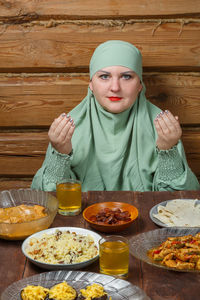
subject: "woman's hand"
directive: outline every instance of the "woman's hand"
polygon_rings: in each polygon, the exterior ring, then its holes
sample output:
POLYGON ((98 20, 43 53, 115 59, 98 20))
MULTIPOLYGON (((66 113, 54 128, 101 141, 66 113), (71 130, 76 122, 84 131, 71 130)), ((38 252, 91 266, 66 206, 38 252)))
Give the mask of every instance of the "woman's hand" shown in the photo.
POLYGON ((75 126, 73 121, 70 116, 63 113, 57 118, 52 123, 48 132, 49 139, 53 147, 59 152, 63 154, 69 154, 72 150, 72 146, 71 139, 74 132, 75 126))
POLYGON ((167 150, 171 148, 177 144, 182 134, 182 130, 179 123, 178 118, 177 116, 173 116, 168 110, 162 112, 158 115, 154 121, 154 124, 157 131, 158 137, 156 142, 157 146, 160 150, 167 150))

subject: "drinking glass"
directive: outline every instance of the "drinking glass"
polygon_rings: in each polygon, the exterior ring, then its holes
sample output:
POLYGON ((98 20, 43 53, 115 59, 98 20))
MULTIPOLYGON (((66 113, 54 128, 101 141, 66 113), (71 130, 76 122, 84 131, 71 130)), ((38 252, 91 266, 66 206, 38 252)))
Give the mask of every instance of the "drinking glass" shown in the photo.
POLYGON ((120 278, 124 278, 128 277, 129 261, 129 245, 128 240, 124 237, 116 235, 110 235, 100 239, 99 244, 99 255, 100 273, 116 276, 120 278))
POLYGON ((65 179, 57 183, 56 189, 56 193, 59 204, 58 210, 59 214, 63 215, 68 216, 78 215, 81 211, 81 183, 79 180, 71 179, 65 179))

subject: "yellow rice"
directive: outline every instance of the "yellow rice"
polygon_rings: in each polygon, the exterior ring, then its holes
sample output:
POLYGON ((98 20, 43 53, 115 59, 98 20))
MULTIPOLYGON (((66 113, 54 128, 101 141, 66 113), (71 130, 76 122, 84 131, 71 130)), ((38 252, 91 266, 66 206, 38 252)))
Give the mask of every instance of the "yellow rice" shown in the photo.
POLYGON ((31 238, 29 242, 29 246, 27 247, 26 252, 32 259, 45 263, 52 264, 70 264, 79 263, 90 259, 98 255, 98 249, 92 236, 88 235, 86 236, 67 231, 62 231, 56 230, 55 234, 44 234, 40 237, 36 238, 31 238))

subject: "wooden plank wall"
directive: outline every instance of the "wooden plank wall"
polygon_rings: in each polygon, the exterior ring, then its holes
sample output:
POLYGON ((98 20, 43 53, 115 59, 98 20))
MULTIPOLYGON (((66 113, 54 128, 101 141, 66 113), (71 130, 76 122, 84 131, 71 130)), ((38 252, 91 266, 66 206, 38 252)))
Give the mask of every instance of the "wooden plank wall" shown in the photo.
POLYGON ((140 49, 143 55, 144 79, 147 89, 147 98, 162 109, 168 109, 179 116, 183 130, 183 140, 189 164, 196 175, 200 178, 200 73, 200 0, 194 0, 154 0, 150 1, 142 0, 106 1, 82 0, 72 1, 53 0, 49 1, 19 0, 0 0, 0 188, 23 187, 29 186, 32 178, 37 169, 41 166, 48 142, 47 137, 48 128, 54 118, 63 112, 67 112, 77 105, 86 94, 88 83, 88 66, 91 55, 98 44, 110 39, 121 39, 132 43, 140 49))

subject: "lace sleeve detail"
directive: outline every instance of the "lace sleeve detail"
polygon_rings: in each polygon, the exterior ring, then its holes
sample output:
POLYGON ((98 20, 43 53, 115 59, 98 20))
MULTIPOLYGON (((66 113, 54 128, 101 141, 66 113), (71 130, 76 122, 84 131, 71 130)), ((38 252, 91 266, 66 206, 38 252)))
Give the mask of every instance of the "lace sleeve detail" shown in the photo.
POLYGON ((158 176, 160 180, 165 181, 169 181, 177 178, 181 176, 184 172, 184 167, 182 159, 178 151, 178 150, 177 146, 175 146, 168 150, 159 150, 157 147, 156 150, 158 154, 158 176))
POLYGON ((52 147, 51 148, 50 155, 49 155, 47 164, 45 172, 45 179, 46 183, 55 183, 67 177, 69 177, 70 173, 71 161, 73 154, 73 152, 70 153, 70 155, 62 154, 57 151, 52 147))

